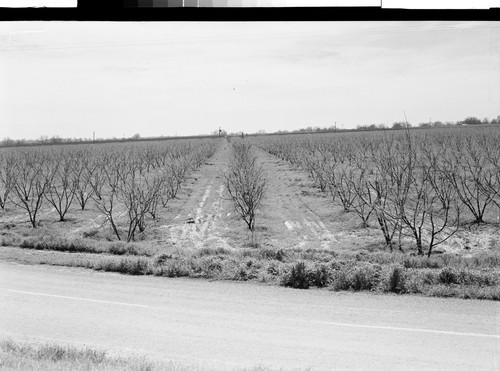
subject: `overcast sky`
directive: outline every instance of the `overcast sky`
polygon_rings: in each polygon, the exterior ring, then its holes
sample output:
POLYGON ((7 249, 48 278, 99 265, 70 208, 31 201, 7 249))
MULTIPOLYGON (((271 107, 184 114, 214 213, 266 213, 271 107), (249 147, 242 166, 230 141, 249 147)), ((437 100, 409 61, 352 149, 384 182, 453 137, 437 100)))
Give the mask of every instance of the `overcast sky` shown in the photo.
POLYGON ((310 126, 332 126, 354 128, 358 125, 392 123, 404 119, 403 110, 412 124, 430 120, 453 121, 470 116, 493 118, 500 114, 500 24, 484 22, 346 22, 194 23, 2 22, 0 26, 0 138, 37 138, 42 135, 66 137, 91 138, 93 130, 99 138, 131 136, 188 135, 209 133, 220 126, 230 132, 243 131, 294 129, 310 126))

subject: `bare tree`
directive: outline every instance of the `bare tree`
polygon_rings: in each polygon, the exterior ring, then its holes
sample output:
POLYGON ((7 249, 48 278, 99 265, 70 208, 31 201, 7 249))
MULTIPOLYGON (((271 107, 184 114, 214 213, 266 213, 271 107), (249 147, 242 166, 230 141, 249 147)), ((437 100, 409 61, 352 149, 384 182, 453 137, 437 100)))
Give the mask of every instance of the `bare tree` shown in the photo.
POLYGON ((91 193, 89 197, 95 200, 101 200, 103 191, 105 190, 105 186, 109 179, 107 179, 106 171, 105 170, 108 165, 99 159, 94 159, 88 166, 86 175, 90 184, 91 188, 91 193))
POLYGON ((0 154, 0 208, 4 211, 9 194, 13 188, 15 160, 14 155, 10 152, 5 151, 0 154))
POLYGON ((155 201, 158 197, 161 189, 161 177, 157 176, 149 178, 142 176, 135 171, 131 171, 119 182, 119 199, 126 205, 128 219, 127 242, 135 240, 136 229, 143 233, 146 227, 145 217, 150 211, 155 201))
POLYGON ((318 184, 322 192, 326 191, 329 185, 328 181, 329 179, 328 174, 329 156, 319 151, 315 151, 303 157, 303 161, 305 166, 314 182, 318 184))
POLYGON ((451 156, 447 159, 444 171, 450 183, 454 186, 457 196, 466 207, 473 215, 476 223, 484 223, 484 217, 487 207, 496 200, 494 190, 489 187, 485 175, 489 166, 483 149, 478 143, 474 143, 472 138, 467 138, 464 143, 458 143, 457 147, 451 152, 451 156))
MULTIPOLYGON (((384 177, 377 176, 368 181, 368 185, 370 193, 373 192, 373 196, 370 197, 373 203, 373 209, 380 229, 383 235, 386 245, 393 252, 395 234, 397 233, 401 234, 401 222, 400 218, 394 216, 396 213, 390 213, 390 208, 391 204, 388 195, 390 191, 390 184, 384 177)), ((401 251, 401 244, 399 244, 399 248, 401 251)))
POLYGON ((373 174, 367 178, 367 182, 370 193, 370 198, 365 200, 372 200, 372 205, 379 227, 383 234, 386 245, 393 251, 395 235, 398 235, 398 247, 400 251, 403 251, 401 243, 402 230, 403 226, 401 218, 402 208, 406 201, 409 181, 413 167, 413 160, 411 146, 405 146, 394 137, 390 138, 385 137, 379 147, 371 153, 371 171, 373 174))
POLYGON ((168 194, 170 198, 176 198, 178 192, 188 173, 190 169, 190 163, 189 159, 185 158, 173 158, 169 165, 170 178, 167 184, 170 186, 170 190, 169 194, 168 194))
POLYGON ((483 175, 483 179, 481 183, 484 189, 484 192, 493 196, 492 201, 497 207, 498 210, 497 221, 500 222, 500 147, 498 144, 499 137, 491 139, 494 142, 484 148, 485 154, 487 157, 489 165, 483 175))
POLYGON ((9 193, 9 198, 15 205, 20 207, 27 211, 31 225, 35 228, 37 227, 37 216, 42 206, 45 193, 51 178, 48 175, 50 171, 43 153, 39 152, 27 152, 22 154, 14 168, 13 193, 9 193))
POLYGON ((156 219, 158 211, 158 206, 166 208, 170 200, 174 198, 174 193, 177 186, 175 183, 177 183, 175 176, 171 173, 169 168, 167 168, 162 170, 157 177, 156 184, 157 189, 157 193, 155 198, 153 198, 149 213, 153 219, 156 219))
POLYGON ((255 214, 257 209, 260 208, 267 189, 267 180, 263 167, 257 163, 257 159, 252 152, 251 144, 246 143, 233 143, 233 157, 230 162, 227 172, 223 175, 226 187, 231 198, 234 202, 235 210, 239 214, 246 224, 248 228, 252 233, 252 241, 255 228, 255 214))
POLYGON ((352 205, 356 197, 356 193, 354 188, 352 186, 352 179, 354 176, 354 169, 343 166, 340 168, 338 167, 332 170, 329 174, 329 189, 334 201, 337 196, 342 204, 344 213, 351 211, 352 205))
POLYGON ((375 199, 373 191, 370 187, 367 179, 366 170, 358 168, 350 172, 347 181, 355 196, 350 204, 352 208, 360 218, 362 221, 362 227, 365 228, 369 225, 368 221, 374 210, 374 205, 375 199))
POLYGON ((496 168, 484 173, 484 177, 482 183, 485 192, 490 194, 493 196, 492 201, 496 206, 498 210, 497 221, 500 222, 500 167, 500 162, 496 168))
POLYGON ((52 171, 48 180, 47 189, 44 195, 47 200, 56 210, 59 216, 59 221, 65 221, 65 216, 71 205, 75 196, 76 181, 74 171, 74 159, 62 153, 55 157, 61 162, 54 164, 54 168, 52 171))
POLYGON ((91 179, 91 184, 93 189, 92 198, 98 210, 106 217, 106 221, 109 221, 114 232, 118 239, 121 240, 120 234, 116 224, 115 217, 116 208, 118 201, 119 182, 120 180, 119 167, 114 168, 104 167, 95 170, 91 179))
MULTIPOLYGON (((75 166, 74 173, 75 181, 74 194, 77 201, 82 211, 84 210, 94 191, 91 183, 91 179, 93 174, 96 170, 96 164, 92 162, 90 155, 90 151, 83 151, 77 154, 79 161, 75 161, 75 166)), ((97 189, 101 189, 98 185, 99 182, 95 182, 97 189)))
POLYGON ((413 172, 412 181, 408 183, 407 193, 403 204, 397 206, 400 212, 399 216, 415 241, 418 254, 423 256, 424 252, 424 242, 427 247, 427 256, 431 256, 433 248, 449 239, 458 231, 461 211, 460 204, 455 202, 456 194, 454 187, 448 182, 433 183, 430 179, 435 179, 432 173, 439 170, 428 168, 421 172, 413 172))

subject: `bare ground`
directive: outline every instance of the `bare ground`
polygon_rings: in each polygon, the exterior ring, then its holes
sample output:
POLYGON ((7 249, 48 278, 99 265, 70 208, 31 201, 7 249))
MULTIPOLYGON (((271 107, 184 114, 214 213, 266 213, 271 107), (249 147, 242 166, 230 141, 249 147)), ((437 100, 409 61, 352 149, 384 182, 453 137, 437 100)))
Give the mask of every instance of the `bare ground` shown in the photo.
POLYGON ((206 164, 202 166, 199 170, 190 176, 188 183, 184 188, 180 197, 172 202, 170 212, 171 218, 166 220, 165 224, 158 226, 158 236, 161 241, 169 245, 182 249, 190 248, 215 247, 231 248, 227 236, 229 228, 232 203, 227 197, 222 175, 229 159, 229 151, 228 144, 224 143, 206 164))
POLYGON ((274 246, 286 248, 290 247, 335 249, 344 246, 371 243, 378 237, 378 231, 370 229, 359 230, 355 232, 352 228, 357 222, 354 215, 347 214, 343 215, 332 204, 329 195, 314 187, 313 183, 304 172, 295 169, 289 164, 261 150, 256 151, 268 174, 269 186, 261 220, 263 240, 274 246), (354 233, 357 241, 353 241, 354 233))

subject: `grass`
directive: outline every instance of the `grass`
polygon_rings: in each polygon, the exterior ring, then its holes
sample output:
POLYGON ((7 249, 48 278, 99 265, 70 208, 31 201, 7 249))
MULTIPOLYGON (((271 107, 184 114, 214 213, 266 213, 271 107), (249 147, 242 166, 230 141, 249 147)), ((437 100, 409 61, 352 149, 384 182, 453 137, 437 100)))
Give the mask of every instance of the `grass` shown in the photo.
MULTIPOLYGON (((102 271, 133 275, 147 275, 167 277, 186 277, 219 280, 256 281, 299 289, 324 288, 336 291, 366 291, 401 294, 417 294, 429 296, 453 297, 477 299, 500 300, 500 273, 496 264, 500 259, 498 253, 482 253, 468 258, 443 254, 431 258, 384 253, 340 255, 320 249, 276 249, 268 248, 231 250, 222 248, 205 248, 193 251, 179 251, 170 254, 164 253, 153 256, 126 253, 112 254, 112 244, 106 250, 107 254, 83 253, 68 254, 49 252, 33 256, 24 254, 21 259, 14 257, 18 261, 30 264, 46 264, 79 267, 102 271)), ((11 256, 13 248, 6 248, 11 256)), ((124 243, 125 247, 134 245, 124 243)))
MULTIPOLYGON (((10 339, 0 341, 0 369, 5 370, 65 370, 84 371, 91 370, 96 371, 100 370, 149 371, 174 371, 211 369, 195 365, 183 365, 173 362, 159 361, 140 356, 114 357, 106 354, 108 352, 87 347, 79 347, 48 343, 32 343, 15 341, 10 339)), ((263 371, 271 369, 257 366, 252 368, 240 369, 251 371, 263 371)))
POLYGON ((500 252, 484 252, 478 253, 470 257, 465 257, 454 254, 446 254, 434 255, 429 258, 422 256, 415 256, 398 253, 380 252, 373 252, 369 253, 359 252, 353 256, 356 260, 363 261, 385 265, 390 264, 399 264, 407 268, 416 268, 420 269, 425 268, 439 268, 448 267, 478 269, 491 268, 496 268, 500 267, 500 252))
POLYGON ((0 341, 0 368, 8 370, 123 370, 135 370, 139 371, 154 370, 188 370, 188 368, 182 368, 173 364, 165 364, 155 361, 150 361, 144 358, 137 357, 117 358, 108 356, 105 351, 97 350, 85 347, 81 348, 70 346, 65 346, 54 344, 37 344, 16 342, 11 339, 0 341))
POLYGON ((158 253, 158 249, 154 248, 143 243, 140 244, 128 243, 117 241, 112 242, 89 240, 90 239, 58 237, 48 235, 39 237, 27 237, 14 239, 10 237, 2 237, 0 246, 16 246, 24 249, 43 250, 47 250, 74 253, 87 253, 100 254, 123 255, 142 256, 151 257, 158 253))

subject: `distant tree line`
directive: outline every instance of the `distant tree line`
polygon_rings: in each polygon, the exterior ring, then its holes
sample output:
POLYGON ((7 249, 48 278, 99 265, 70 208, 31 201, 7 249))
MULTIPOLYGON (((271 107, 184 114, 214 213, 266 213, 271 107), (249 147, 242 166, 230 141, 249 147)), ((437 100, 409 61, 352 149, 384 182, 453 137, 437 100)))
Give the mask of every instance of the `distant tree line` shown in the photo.
MULTIPOLYGON (((386 130, 391 129, 395 130, 416 127, 424 128, 453 126, 472 125, 500 125, 500 115, 490 121, 486 117, 482 120, 476 117, 467 117, 466 119, 454 122, 455 121, 448 121, 444 122, 440 121, 432 121, 419 123, 415 125, 410 124, 403 121, 395 122, 390 126, 384 123, 379 124, 357 125, 356 130, 362 131, 377 130, 386 130)), ((329 127, 310 126, 296 130, 281 130, 274 133, 276 134, 315 133, 329 133, 343 131, 351 131, 354 129, 349 129, 339 128, 338 125, 333 125, 329 127)), ((259 132, 256 134, 265 134, 259 132)))
MULTIPOLYGON (((177 137, 179 136, 165 136, 142 138, 138 133, 126 138, 98 138, 94 139, 88 138, 62 138, 58 136, 42 136, 37 139, 12 139, 7 137, 0 141, 0 147, 11 147, 41 145, 73 144, 80 143, 106 143, 136 141, 145 141, 167 139, 180 139, 199 138, 219 136, 223 137, 230 136, 242 136, 243 132, 230 133, 222 129, 219 134, 219 130, 212 131, 209 135, 187 136, 177 137)), ((391 129, 395 130, 414 127, 424 128, 454 126, 473 125, 500 125, 500 114, 497 117, 491 120, 487 118, 481 119, 471 116, 457 122, 449 121, 444 122, 440 121, 418 123, 415 127, 412 124, 404 122, 394 122, 391 127, 384 123, 379 124, 361 125, 357 125, 356 129, 349 129, 339 128, 336 124, 328 127, 310 126, 295 130, 280 130, 270 134, 319 133, 326 133, 357 130, 361 131, 378 130, 386 130, 391 129)), ((261 135, 266 134, 266 130, 260 130, 255 133, 250 135, 261 135)))
POLYGON ((138 133, 130 137, 118 138, 114 137, 110 138, 97 138, 93 139, 89 138, 62 138, 58 136, 42 136, 37 139, 12 139, 7 137, 0 141, 0 147, 20 147, 31 146, 48 145, 71 144, 98 143, 113 143, 126 142, 149 141, 198 138, 205 138, 212 137, 209 135, 187 136, 170 136, 148 137, 141 137, 138 133))
POLYGON ((411 124, 403 121, 395 122, 389 128, 386 124, 382 124, 376 125, 377 124, 365 125, 358 125, 356 130, 372 130, 401 129, 415 127, 425 128, 440 127, 452 126, 475 125, 500 125, 500 115, 490 121, 487 117, 482 120, 476 117, 471 116, 459 121, 454 122, 452 121, 448 121, 444 122, 440 121, 436 121, 422 122, 414 126, 411 124))

